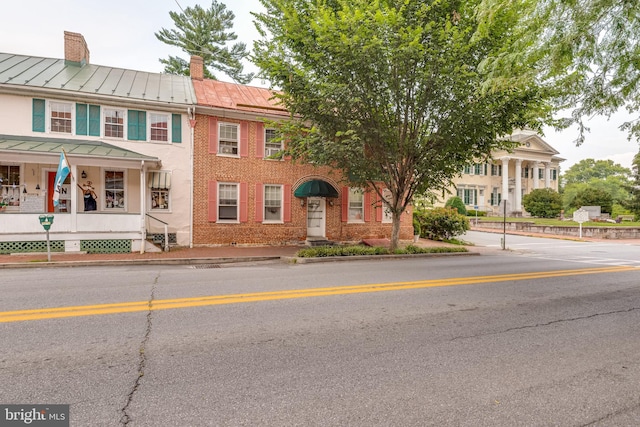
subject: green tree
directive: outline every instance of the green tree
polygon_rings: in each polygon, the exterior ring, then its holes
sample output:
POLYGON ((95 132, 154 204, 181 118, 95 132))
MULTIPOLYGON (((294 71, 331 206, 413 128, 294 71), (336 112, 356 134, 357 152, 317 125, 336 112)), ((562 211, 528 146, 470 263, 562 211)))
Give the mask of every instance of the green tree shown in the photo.
POLYGON ((585 206, 601 206, 601 212, 610 214, 612 213, 613 199, 611 194, 604 190, 591 187, 587 187, 578 192, 573 200, 571 207, 578 208, 585 206))
POLYGON ((575 183, 586 183, 593 179, 605 180, 610 177, 619 177, 628 178, 631 174, 630 170, 616 163, 612 160, 596 160, 590 158, 581 160, 581 161, 573 165, 562 174, 562 180, 565 186, 575 183))
POLYGON ((512 46, 515 18, 508 12, 497 17, 486 37, 475 34, 478 23, 475 12, 480 0, 260 0, 267 12, 254 15, 263 38, 254 44, 254 60, 273 84, 281 88, 280 99, 293 118, 280 127, 288 142, 287 152, 297 159, 331 166, 343 171, 353 186, 373 188, 380 195, 380 182, 391 192, 390 200, 381 197, 393 217, 391 244, 394 249, 398 244, 401 216, 413 197, 444 192, 466 164, 485 158, 493 149, 510 149, 514 143, 498 137, 527 126, 540 129, 539 117, 549 112, 533 81, 484 91, 485 75, 478 68, 482 60, 512 46))
POLYGON ((523 206, 526 211, 533 216, 543 218, 554 218, 558 216, 562 209, 562 196, 556 191, 549 188, 543 189, 535 189, 523 197, 523 206))
MULTIPOLYGON (((625 0, 547 0, 484 0, 480 9, 484 24, 490 23, 495 19, 493 15, 512 10, 520 10, 518 32, 519 44, 513 48, 488 59, 484 64, 492 76, 491 85, 511 84, 512 80, 536 80, 554 96, 557 110, 571 110, 571 116, 553 122, 560 129, 576 122, 579 130, 577 145, 583 143, 587 129, 582 118, 600 114, 608 116, 625 105, 631 113, 640 110, 640 68, 637 61, 640 32, 640 2, 625 0)), ((637 118, 621 126, 633 136, 640 139, 640 123, 637 118)), ((481 24, 480 33, 485 31, 481 24)))
POLYGON ((596 160, 590 158, 579 161, 562 174, 563 190, 563 201, 565 209, 572 207, 576 207, 576 203, 582 203, 582 201, 578 202, 574 202, 577 194, 588 189, 593 189, 608 193, 612 199, 612 203, 621 203, 629 197, 627 186, 631 176, 631 171, 627 168, 615 163, 611 160, 596 160))
MULTIPOLYGON (((249 55, 245 43, 238 42, 228 47, 228 43, 237 39, 237 35, 229 30, 233 27, 234 13, 226 8, 224 4, 213 0, 210 9, 204 9, 200 6, 188 7, 180 13, 171 11, 169 14, 173 21, 176 29, 163 29, 155 34, 156 38, 166 44, 178 47, 190 56, 197 55, 203 57, 205 68, 204 73, 206 78, 216 79, 215 72, 219 71, 229 76, 238 83, 249 83, 253 78, 253 74, 242 74, 243 68, 241 61, 249 55)), ((165 65, 165 73, 189 76, 189 61, 175 56, 169 56, 168 59, 160 59, 161 63, 165 65)))
POLYGON ((640 218, 640 152, 634 156, 632 167, 633 171, 633 178, 629 185, 626 186, 627 191, 629 192, 630 197, 621 203, 623 207, 634 213, 636 217, 636 219, 640 218))

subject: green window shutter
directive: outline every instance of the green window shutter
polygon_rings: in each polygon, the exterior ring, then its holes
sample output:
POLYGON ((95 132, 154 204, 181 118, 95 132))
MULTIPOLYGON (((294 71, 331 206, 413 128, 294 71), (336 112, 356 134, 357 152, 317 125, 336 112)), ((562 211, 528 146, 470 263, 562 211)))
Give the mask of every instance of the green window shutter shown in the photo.
POLYGON ((139 136, 138 140, 142 141, 146 141, 147 140, 146 135, 146 112, 144 111, 138 111, 138 136, 139 136))
POLYGON ((146 111, 128 110, 128 134, 127 136, 129 140, 146 141, 146 111))
POLYGON ((88 116, 88 108, 87 104, 82 104, 76 103, 76 135, 87 135, 88 124, 87 120, 88 116))
POLYGON ((175 143, 180 143, 182 142, 181 137, 181 115, 179 114, 172 114, 172 142, 175 143))
POLYGON ((139 119, 138 111, 134 110, 128 110, 128 140, 139 140, 139 134, 138 130, 139 126, 138 117, 139 119))
POLYGON ((46 124, 45 115, 45 99, 33 99, 32 126, 32 130, 35 132, 45 132, 45 122, 46 124))
POLYGON ((89 125, 88 134, 91 136, 100 136, 100 106, 94 105, 89 105, 89 115, 88 113, 89 120, 89 125))

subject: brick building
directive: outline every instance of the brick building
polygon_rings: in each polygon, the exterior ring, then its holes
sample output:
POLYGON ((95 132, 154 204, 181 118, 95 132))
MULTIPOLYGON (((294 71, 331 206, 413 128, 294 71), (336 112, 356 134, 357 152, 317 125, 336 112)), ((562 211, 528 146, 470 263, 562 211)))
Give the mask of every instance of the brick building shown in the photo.
MULTIPOLYGON (((289 115, 272 97, 273 93, 267 89, 203 79, 203 59, 194 56, 191 60, 191 77, 197 100, 194 133, 193 186, 194 190, 193 223, 193 245, 264 244, 278 244, 328 240, 344 242, 360 241, 365 238, 389 238, 391 234, 391 222, 375 192, 348 187, 339 171, 291 161, 270 159, 269 156, 283 148, 272 140, 275 131, 265 126, 265 119, 274 120, 284 119, 289 115)), ((402 218, 401 239, 410 239, 413 233, 410 209, 402 218)))

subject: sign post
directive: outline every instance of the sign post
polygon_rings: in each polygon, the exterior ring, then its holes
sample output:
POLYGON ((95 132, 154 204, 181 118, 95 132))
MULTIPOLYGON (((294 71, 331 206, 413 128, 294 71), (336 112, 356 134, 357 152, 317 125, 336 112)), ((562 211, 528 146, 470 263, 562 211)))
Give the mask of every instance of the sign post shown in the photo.
POLYGON ((578 222, 579 224, 579 237, 581 240, 582 236, 582 224, 583 222, 587 222, 589 219, 589 212, 581 208, 580 208, 573 213, 573 221, 578 222))
POLYGON ((49 236, 49 231, 52 224, 54 220, 54 216, 52 215, 40 215, 39 218, 40 223, 43 227, 46 232, 47 248, 48 262, 51 262, 50 239, 49 236))
POLYGON ((503 231, 502 246, 502 250, 506 250, 506 221, 507 203, 507 199, 502 199, 503 205, 503 231))

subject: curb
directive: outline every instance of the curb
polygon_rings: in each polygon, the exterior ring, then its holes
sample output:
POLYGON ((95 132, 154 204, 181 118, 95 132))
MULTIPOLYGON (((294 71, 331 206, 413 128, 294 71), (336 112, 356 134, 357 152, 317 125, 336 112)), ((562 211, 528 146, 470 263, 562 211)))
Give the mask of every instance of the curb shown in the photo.
POLYGON ((292 263, 304 264, 328 262, 358 261, 361 260, 383 260, 406 259, 417 258, 436 257, 459 256, 477 256, 481 253, 469 251, 469 252, 430 253, 420 254, 400 254, 378 255, 363 255, 345 256, 323 257, 306 258, 294 257, 282 257, 287 259, 292 263))
POLYGON ((280 261, 286 257, 276 256, 262 256, 260 257, 217 258, 172 258, 162 259, 158 258, 152 259, 128 260, 105 260, 83 261, 66 261, 44 262, 32 262, 10 263, 0 264, 0 269, 19 268, 63 267, 71 268, 75 267, 98 266, 126 266, 149 265, 193 265, 222 264, 241 263, 271 261, 280 261))

